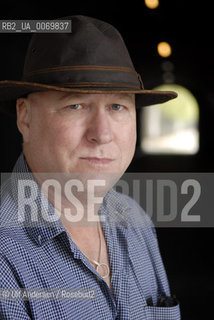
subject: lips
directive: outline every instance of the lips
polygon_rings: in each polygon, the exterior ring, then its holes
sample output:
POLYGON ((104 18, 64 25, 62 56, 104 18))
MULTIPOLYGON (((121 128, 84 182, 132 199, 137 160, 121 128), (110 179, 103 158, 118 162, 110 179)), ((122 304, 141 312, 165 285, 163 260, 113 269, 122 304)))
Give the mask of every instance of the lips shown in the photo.
POLYGON ((91 164, 98 165, 105 165, 109 164, 113 161, 115 160, 110 158, 106 158, 90 157, 81 157, 80 159, 85 161, 91 164))

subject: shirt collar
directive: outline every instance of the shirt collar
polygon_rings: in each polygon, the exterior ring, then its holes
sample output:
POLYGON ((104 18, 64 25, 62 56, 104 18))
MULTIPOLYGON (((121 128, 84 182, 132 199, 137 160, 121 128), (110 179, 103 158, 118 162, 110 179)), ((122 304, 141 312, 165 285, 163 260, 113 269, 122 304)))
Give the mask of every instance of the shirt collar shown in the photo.
POLYGON ((14 167, 11 177, 12 195, 18 209, 16 213, 18 221, 25 227, 28 233, 38 245, 41 245, 47 241, 53 238, 64 231, 65 233, 65 230, 54 208, 41 191, 41 190, 32 173, 27 163, 23 153, 21 153, 14 167), (29 205, 24 206, 23 195, 23 190, 25 190, 25 194, 26 198, 31 195, 33 201, 28 201, 29 205), (29 189, 28 185, 26 188, 26 184, 33 187, 29 189))

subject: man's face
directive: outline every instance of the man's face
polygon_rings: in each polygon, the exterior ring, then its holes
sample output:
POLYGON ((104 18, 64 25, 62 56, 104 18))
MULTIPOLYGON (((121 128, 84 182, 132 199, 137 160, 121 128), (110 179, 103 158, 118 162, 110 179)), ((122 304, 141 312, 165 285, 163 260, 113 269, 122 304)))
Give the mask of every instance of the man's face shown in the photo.
POLYGON ((18 110, 18 125, 23 136, 25 156, 30 167, 33 172, 60 172, 67 173, 80 172, 78 173, 86 172, 123 173, 127 168, 133 157, 136 141, 136 116, 134 98, 134 94, 73 94, 61 92, 47 91, 48 92, 31 93, 25 101, 27 115, 21 117, 18 110), (19 118, 25 118, 23 122, 19 118))

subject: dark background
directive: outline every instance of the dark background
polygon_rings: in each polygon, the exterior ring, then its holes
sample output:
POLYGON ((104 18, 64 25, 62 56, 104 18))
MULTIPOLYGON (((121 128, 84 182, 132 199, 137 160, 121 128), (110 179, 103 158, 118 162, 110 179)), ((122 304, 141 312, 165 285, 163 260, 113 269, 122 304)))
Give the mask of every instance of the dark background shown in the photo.
MULTIPOLYGON (((86 1, 27 2, 29 3, 8 1, 1 7, 0 19, 51 19, 76 14, 81 14, 91 16, 113 24, 121 33, 126 43, 133 60, 136 69, 142 76, 146 89, 150 89, 162 83, 162 74, 161 63, 166 60, 174 63, 174 70, 175 82, 188 88, 194 95, 198 101, 200 109, 200 151, 195 155, 190 156, 164 155, 145 155, 138 148, 135 157, 128 170, 134 172, 214 172, 214 136, 213 131, 214 109, 214 93, 213 89, 214 61, 212 1, 172 0, 160 0, 160 5, 157 9, 151 10, 144 5, 144 1, 114 1, 86 1), (167 41, 171 44, 173 52, 171 57, 164 59, 157 55, 156 46, 159 41, 167 41)), ((214 298, 213 259, 213 228, 158 228, 157 231, 160 248, 169 279, 172 293, 176 294, 181 303, 182 319, 201 319, 212 318, 212 303, 214 298)), ((11 79, 20 79, 24 61, 25 52, 30 38, 30 34, 0 34, 0 80, 11 79)), ((0 115, 1 143, 1 172, 6 172, 11 170, 21 150, 21 139, 16 127, 16 120, 8 116, 0 115)))

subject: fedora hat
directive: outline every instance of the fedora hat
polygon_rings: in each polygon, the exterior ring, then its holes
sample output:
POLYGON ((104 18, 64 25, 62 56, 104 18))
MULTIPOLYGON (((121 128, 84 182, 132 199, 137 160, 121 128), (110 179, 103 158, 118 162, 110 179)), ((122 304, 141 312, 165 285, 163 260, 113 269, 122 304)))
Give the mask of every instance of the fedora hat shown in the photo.
POLYGON ((0 108, 2 111, 15 113, 15 100, 30 93, 50 90, 75 93, 132 93, 136 94, 136 106, 141 107, 165 102, 176 97, 176 93, 172 91, 145 90, 143 84, 141 77, 136 71, 134 67, 124 42, 120 34, 112 25, 97 19, 85 16, 78 15, 74 16, 66 17, 66 20, 72 20, 72 32, 68 33, 37 33, 33 34, 28 47, 24 65, 23 75, 20 81, 12 80, 8 80, 0 81, 0 108))

